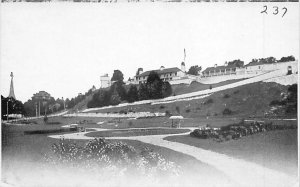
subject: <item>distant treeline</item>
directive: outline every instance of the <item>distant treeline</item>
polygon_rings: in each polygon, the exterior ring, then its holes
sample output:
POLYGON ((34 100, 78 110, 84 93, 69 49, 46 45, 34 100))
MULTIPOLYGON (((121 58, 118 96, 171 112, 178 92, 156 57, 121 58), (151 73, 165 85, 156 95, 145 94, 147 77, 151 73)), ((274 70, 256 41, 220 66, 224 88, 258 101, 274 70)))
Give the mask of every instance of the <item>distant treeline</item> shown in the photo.
POLYGON ((286 56, 288 57, 283 57, 279 60, 278 60, 274 57, 263 58, 257 59, 252 59, 252 61, 248 64, 250 65, 256 63, 270 64, 278 62, 284 62, 295 61, 295 57, 293 56, 286 56))

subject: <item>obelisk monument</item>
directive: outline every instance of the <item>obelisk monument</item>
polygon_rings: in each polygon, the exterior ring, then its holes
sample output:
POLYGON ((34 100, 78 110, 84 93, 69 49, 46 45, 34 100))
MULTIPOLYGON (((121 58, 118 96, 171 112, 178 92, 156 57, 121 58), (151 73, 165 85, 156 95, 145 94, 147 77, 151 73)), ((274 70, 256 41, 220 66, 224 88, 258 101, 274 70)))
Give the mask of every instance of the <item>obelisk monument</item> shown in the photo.
POLYGON ((16 99, 14 92, 13 79, 13 72, 11 72, 10 77, 11 75, 11 80, 10 89, 9 96, 7 97, 12 98, 16 99))

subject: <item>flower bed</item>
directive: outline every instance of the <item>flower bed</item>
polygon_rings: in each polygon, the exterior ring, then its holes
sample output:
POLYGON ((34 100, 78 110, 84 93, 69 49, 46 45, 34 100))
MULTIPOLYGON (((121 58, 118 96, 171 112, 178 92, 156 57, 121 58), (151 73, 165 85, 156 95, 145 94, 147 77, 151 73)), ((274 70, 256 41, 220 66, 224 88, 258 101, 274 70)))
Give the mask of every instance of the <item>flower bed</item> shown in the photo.
POLYGON ((253 134, 268 131, 275 130, 296 129, 297 129, 297 125, 273 125, 272 123, 254 122, 255 123, 247 124, 243 123, 237 124, 233 124, 221 127, 221 128, 216 129, 208 127, 207 127, 200 129, 196 129, 192 132, 189 134, 193 137, 195 137, 203 139, 208 139, 210 138, 215 140, 218 142, 226 141, 232 139, 238 139, 244 136, 252 135, 253 134))

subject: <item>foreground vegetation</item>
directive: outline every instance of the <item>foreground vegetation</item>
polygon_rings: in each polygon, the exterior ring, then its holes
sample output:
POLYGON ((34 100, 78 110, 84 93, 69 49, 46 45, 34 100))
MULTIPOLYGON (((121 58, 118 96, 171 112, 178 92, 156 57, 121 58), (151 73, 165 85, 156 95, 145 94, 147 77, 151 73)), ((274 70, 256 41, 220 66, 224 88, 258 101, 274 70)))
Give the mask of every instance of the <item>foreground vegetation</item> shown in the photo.
POLYGON ((54 154, 44 156, 47 162, 60 168, 65 167, 82 170, 94 170, 100 173, 104 173, 107 175, 115 176, 132 175, 145 177, 145 176, 157 178, 157 177, 178 176, 180 172, 179 168, 175 163, 168 161, 161 155, 145 147, 141 152, 137 152, 133 147, 125 143, 119 142, 108 142, 104 139, 95 139, 82 146, 80 146, 70 141, 62 139, 57 143, 53 144, 52 149, 54 154))
MULTIPOLYGON (((140 185, 144 186, 148 183, 154 185, 155 183, 152 176, 164 171, 151 165, 147 168, 152 170, 145 171, 146 177, 135 178, 136 174, 130 177, 130 171, 117 171, 115 167, 109 168, 112 169, 106 172, 100 168, 93 168, 92 164, 89 169, 81 169, 75 170, 71 168, 79 167, 84 162, 76 162, 72 167, 72 161, 66 163, 65 167, 57 167, 62 164, 60 162, 72 156, 69 154, 57 154, 52 151, 57 150, 63 150, 59 140, 50 138, 43 134, 36 134, 26 135, 23 131, 31 131, 47 129, 58 129, 62 125, 42 125, 41 125, 3 126, 2 131, 2 179, 11 184, 19 184, 31 186, 39 184, 44 185, 46 182, 50 186, 60 184, 67 186, 73 186, 77 185, 88 186, 92 186, 99 183, 111 182, 115 185, 122 184, 128 184, 126 179, 134 179, 130 182, 134 182, 141 181, 140 185), (125 172, 129 177, 117 177, 120 172, 125 172), (57 145, 55 149, 52 148, 53 145, 57 145), (49 158, 47 162, 44 158, 49 158), (116 173, 116 177, 111 175, 116 173), (59 161, 63 156, 64 158, 59 161)), ((105 140, 105 145, 111 145, 108 149, 111 154, 115 153, 119 156, 119 152, 113 148, 121 147, 125 148, 134 147, 136 158, 141 159, 144 151, 151 155, 161 155, 159 157, 165 159, 166 163, 174 163, 173 167, 179 169, 180 178, 175 174, 175 179, 170 176, 171 173, 166 173, 162 175, 167 181, 168 175, 171 183, 182 184, 178 186, 185 186, 194 182, 201 183, 215 183, 220 180, 223 183, 230 181, 227 176, 214 168, 203 163, 190 156, 165 148, 143 143, 138 141, 130 140, 105 140)), ((70 141, 64 140, 69 146, 76 144, 75 147, 82 150, 86 150, 89 141, 85 140, 74 140, 70 141)), ((86 127, 97 126, 94 124, 85 124, 86 127)), ((161 181, 156 185, 170 184, 161 181)), ((72 120, 82 121, 86 119, 81 119, 72 118, 72 120)), ((129 168, 130 164, 123 168, 129 168)), ((102 120, 100 119, 93 119, 96 121, 102 120)), ((92 148, 93 143, 88 147, 92 148)), ((97 152, 92 151, 94 155, 97 152)), ((145 121, 141 123, 145 125, 145 121)), ((67 150, 67 146, 63 147, 67 150)), ((127 126, 127 123, 122 124, 127 126)))

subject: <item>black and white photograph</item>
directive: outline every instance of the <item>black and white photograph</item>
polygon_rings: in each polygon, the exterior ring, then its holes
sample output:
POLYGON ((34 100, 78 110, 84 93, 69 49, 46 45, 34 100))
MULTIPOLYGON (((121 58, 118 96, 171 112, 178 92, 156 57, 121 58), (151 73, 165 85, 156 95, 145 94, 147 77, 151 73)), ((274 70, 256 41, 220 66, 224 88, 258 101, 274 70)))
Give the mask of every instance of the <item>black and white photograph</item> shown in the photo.
POLYGON ((6 187, 144 187, 295 187, 299 186, 298 141, 299 19, 299 1, 265 1, 247 2, 243 1, 177 0, 164 1, 156 0, 67 0, 0 0, 0 69, 1 111, 1 186, 6 187))

